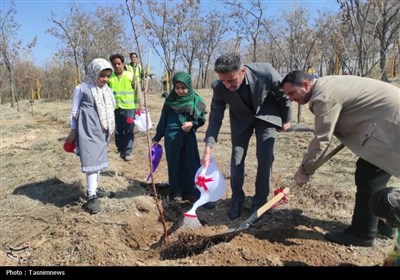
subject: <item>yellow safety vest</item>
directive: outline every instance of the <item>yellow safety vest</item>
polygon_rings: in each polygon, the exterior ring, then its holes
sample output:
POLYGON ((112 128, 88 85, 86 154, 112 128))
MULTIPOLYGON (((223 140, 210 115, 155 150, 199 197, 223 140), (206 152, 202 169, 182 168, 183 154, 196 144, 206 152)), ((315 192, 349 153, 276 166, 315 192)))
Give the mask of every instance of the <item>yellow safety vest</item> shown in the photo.
POLYGON ((108 84, 113 91, 116 103, 116 109, 120 108, 123 109, 134 109, 138 108, 138 103, 136 91, 132 88, 133 74, 134 73, 130 72, 124 71, 120 79, 118 79, 118 76, 113 72, 109 79, 108 84))
POLYGON ((136 76, 138 80, 137 80, 139 84, 141 82, 142 70, 141 66, 142 65, 138 64, 134 67, 130 64, 128 64, 127 67, 127 71, 131 72, 136 76))

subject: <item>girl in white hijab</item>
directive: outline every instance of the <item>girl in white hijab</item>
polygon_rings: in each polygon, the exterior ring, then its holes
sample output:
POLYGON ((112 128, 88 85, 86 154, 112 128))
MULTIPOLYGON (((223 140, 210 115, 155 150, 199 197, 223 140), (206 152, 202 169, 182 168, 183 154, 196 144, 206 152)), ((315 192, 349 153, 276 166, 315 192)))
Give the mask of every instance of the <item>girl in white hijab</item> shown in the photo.
POLYGON ((100 58, 96 58, 88 65, 86 78, 85 82, 81 83, 75 87, 73 94, 72 107, 70 121, 70 125, 71 131, 67 138, 67 142, 71 142, 76 144, 76 152, 79 156, 81 161, 81 171, 86 174, 87 182, 87 193, 88 201, 85 208, 93 215, 101 211, 100 203, 96 194, 98 186, 98 175, 100 171, 108 167, 108 142, 115 129, 114 111, 115 107, 115 102, 112 90, 107 85, 108 79, 112 73, 112 66, 107 60, 100 58))

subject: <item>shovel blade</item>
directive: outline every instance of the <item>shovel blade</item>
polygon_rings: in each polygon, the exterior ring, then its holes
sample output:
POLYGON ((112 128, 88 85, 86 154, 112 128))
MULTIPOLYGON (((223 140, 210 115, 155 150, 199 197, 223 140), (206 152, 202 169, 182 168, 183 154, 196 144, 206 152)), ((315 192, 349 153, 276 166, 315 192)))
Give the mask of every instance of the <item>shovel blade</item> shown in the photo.
POLYGON ((254 221, 258 218, 257 215, 257 211, 256 211, 238 226, 233 232, 242 231, 249 228, 254 221))

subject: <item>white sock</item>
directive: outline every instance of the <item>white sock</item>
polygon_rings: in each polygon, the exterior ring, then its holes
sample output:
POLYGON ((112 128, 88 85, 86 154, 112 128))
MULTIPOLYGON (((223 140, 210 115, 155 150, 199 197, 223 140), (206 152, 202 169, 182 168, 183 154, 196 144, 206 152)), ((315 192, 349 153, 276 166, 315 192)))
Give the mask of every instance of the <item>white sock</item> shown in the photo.
POLYGON ((97 172, 95 173, 86 173, 87 184, 87 188, 88 198, 92 197, 90 196, 96 195, 96 192, 98 184, 98 174, 97 172))

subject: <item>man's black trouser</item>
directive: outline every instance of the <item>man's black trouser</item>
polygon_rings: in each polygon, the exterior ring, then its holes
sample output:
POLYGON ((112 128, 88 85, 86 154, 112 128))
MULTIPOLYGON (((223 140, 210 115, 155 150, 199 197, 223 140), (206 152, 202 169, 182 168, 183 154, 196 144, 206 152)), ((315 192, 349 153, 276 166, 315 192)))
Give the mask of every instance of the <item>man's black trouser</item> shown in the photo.
POLYGON ((355 201, 355 206, 352 219, 351 228, 351 232, 358 237, 368 239, 373 239, 376 237, 378 222, 379 218, 371 213, 369 206, 369 200, 373 193, 385 187, 391 176, 390 174, 361 158, 359 158, 356 163, 355 182, 357 189, 355 201))
POLYGON ((231 178, 230 180, 232 192, 232 203, 242 203, 245 199, 245 194, 243 190, 245 165, 245 160, 247 153, 250 138, 255 131, 256 142, 257 172, 255 182, 255 193, 252 199, 253 205, 261 206, 266 203, 270 188, 270 183, 272 167, 274 159, 274 153, 273 155, 275 141, 277 134, 276 126, 263 121, 256 119, 252 125, 245 129, 242 133, 237 136, 232 138, 231 173, 231 178))

